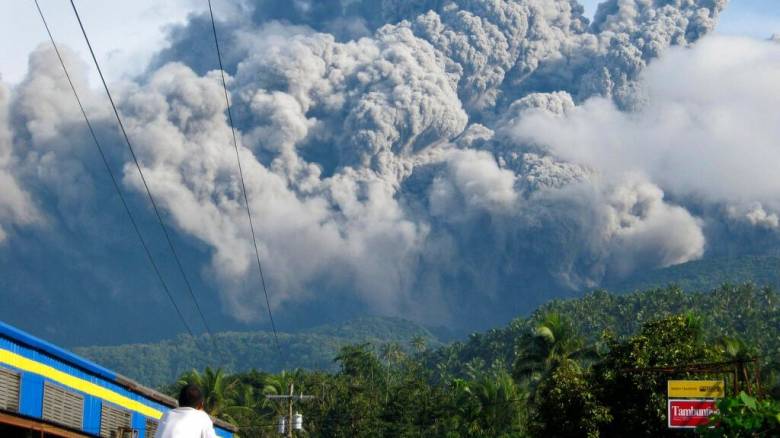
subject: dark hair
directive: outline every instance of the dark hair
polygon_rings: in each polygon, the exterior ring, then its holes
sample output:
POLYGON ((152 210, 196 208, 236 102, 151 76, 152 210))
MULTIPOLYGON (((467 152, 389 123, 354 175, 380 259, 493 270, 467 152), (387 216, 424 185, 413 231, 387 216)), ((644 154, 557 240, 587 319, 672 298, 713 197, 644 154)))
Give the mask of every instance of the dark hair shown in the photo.
POLYGON ((187 384, 181 389, 178 400, 179 407, 184 407, 199 408, 203 404, 204 400, 204 396, 199 386, 192 384, 187 384))

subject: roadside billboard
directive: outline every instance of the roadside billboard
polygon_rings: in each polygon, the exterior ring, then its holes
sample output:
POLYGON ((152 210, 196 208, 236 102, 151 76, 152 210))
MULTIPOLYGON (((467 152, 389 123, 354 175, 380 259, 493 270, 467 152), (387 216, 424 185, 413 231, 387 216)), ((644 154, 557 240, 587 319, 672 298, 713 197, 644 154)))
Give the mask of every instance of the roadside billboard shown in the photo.
POLYGON ((668 380, 668 398, 691 398, 702 399, 723 398, 725 395, 725 386, 723 380, 668 380))
POLYGON ((707 400, 668 399, 668 424, 669 428, 693 428, 703 425, 707 425, 710 416, 717 411, 716 400, 711 399, 707 400))

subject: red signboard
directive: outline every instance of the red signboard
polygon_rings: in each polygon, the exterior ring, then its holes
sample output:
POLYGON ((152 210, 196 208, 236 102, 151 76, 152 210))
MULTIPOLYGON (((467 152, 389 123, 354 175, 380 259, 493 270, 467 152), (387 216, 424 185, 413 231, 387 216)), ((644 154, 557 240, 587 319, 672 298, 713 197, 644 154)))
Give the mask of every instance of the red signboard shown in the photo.
POLYGON ((695 400, 669 399, 668 404, 668 424, 670 428, 694 428, 698 426, 707 424, 710 416, 717 411, 716 400, 703 399, 695 400))

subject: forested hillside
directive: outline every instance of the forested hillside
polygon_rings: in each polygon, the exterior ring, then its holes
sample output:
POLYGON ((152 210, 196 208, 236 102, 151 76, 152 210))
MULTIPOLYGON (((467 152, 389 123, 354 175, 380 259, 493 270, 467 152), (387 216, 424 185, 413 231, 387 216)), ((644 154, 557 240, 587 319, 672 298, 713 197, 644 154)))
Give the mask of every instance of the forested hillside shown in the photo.
POLYGON ((427 361, 450 373, 461 375, 467 370, 491 365, 496 362, 511 364, 522 345, 532 333, 532 328, 538 324, 543 317, 551 312, 559 313, 573 322, 576 332, 581 334, 588 342, 596 342, 605 334, 611 334, 621 339, 634 333, 645 323, 668 316, 690 312, 694 312, 702 318, 705 337, 711 340, 724 336, 738 337, 747 341, 760 350, 769 353, 780 353, 780 294, 772 289, 760 287, 748 283, 740 285, 724 285, 710 292, 699 292, 687 293, 681 288, 674 286, 618 295, 598 290, 578 299, 552 301, 538 309, 530 318, 518 318, 503 328, 473 334, 464 342, 456 342, 427 353, 427 361))
POLYGON ((432 333, 416 323, 396 318, 363 318, 340 325, 329 325, 298 333, 279 333, 282 355, 276 349, 270 332, 239 332, 217 333, 213 343, 206 337, 192 338, 185 336, 159 343, 77 348, 77 353, 148 385, 159 386, 172 382, 184 371, 212 366, 235 372, 257 369, 271 372, 297 368, 335 372, 337 368, 334 358, 342 346, 369 343, 378 351, 390 344, 397 344, 410 352, 413 339, 426 348, 422 361, 446 375, 462 376, 471 370, 512 363, 518 353, 518 347, 531 336, 532 328, 548 313, 557 312, 573 321, 577 330, 590 342, 597 342, 605 332, 620 338, 633 334, 645 323, 659 318, 691 311, 701 315, 706 335, 710 340, 722 336, 736 336, 747 340, 764 352, 780 352, 780 313, 778 292, 744 283, 738 286, 724 285, 710 292, 686 292, 681 288, 673 286, 620 295, 598 290, 576 299, 553 301, 541 307, 530 316, 517 318, 504 327, 470 335, 466 340, 442 346, 432 333))
POLYGON ((333 359, 342 346, 363 343, 382 344, 394 341, 411 349, 412 341, 434 347, 439 345, 435 337, 426 329, 412 322, 397 318, 385 318, 376 317, 358 319, 339 325, 328 325, 297 333, 279 333, 281 356, 276 348, 272 332, 229 332, 217 333, 213 342, 206 336, 196 337, 183 336, 157 343, 75 348, 74 352, 147 385, 155 387, 171 383, 183 372, 208 366, 219 367, 233 372, 257 369, 275 372, 284 369, 297 368, 328 371, 334 371, 338 368, 333 359))
POLYGON ((605 331, 620 337, 631 335, 644 323, 661 317, 693 311, 702 315, 707 336, 714 338, 724 335, 743 337, 763 351, 780 352, 778 295, 762 287, 780 285, 780 256, 747 256, 728 260, 702 260, 640 274, 612 286, 618 293, 595 291, 574 299, 553 301, 541 307, 527 317, 518 317, 501 328, 472 334, 462 341, 442 345, 436 335, 418 324, 398 318, 363 318, 337 325, 327 325, 295 333, 280 333, 281 356, 276 348, 270 331, 216 333, 214 343, 204 336, 196 338, 184 336, 156 343, 75 348, 77 353, 148 385, 157 387, 174 381, 183 371, 211 366, 234 372, 256 369, 272 372, 296 368, 334 372, 337 368, 334 358, 344 345, 369 343, 378 349, 395 342, 409 352, 413 338, 424 342, 427 348, 421 360, 446 375, 462 376, 470 370, 485 368, 501 363, 511 364, 517 353, 517 347, 546 313, 558 312, 575 322, 577 331, 591 342, 597 341, 605 331), (752 281, 738 286, 718 283, 730 279, 734 282, 752 281))
POLYGON ((700 427, 695 434, 711 437, 780 436, 780 377, 777 370, 780 357, 780 294, 748 284, 736 286, 724 285, 709 293, 685 293, 677 287, 644 291, 622 296, 599 291, 578 299, 552 302, 536 311, 530 318, 518 319, 507 327, 471 336, 467 341, 416 352, 403 351, 397 343, 351 345, 342 348, 336 356, 337 372, 296 370, 274 374, 259 370, 230 375, 218 369, 188 372, 166 389, 173 395, 183 382, 195 382, 206 390, 206 410, 241 427, 241 437, 274 437, 277 419, 286 414, 282 405, 267 399, 266 395, 285 393, 290 386, 315 398, 296 407, 304 416, 304 426, 309 436, 336 437, 379 436, 494 437, 673 437, 681 435, 667 426, 667 381, 671 379, 724 379, 725 397, 717 403, 719 411, 709 418, 717 428, 700 427))
POLYGON ((619 293, 630 292, 661 287, 673 284, 687 291, 707 291, 715 289, 725 283, 738 284, 748 282, 761 286, 770 286, 774 288, 780 288, 780 257, 772 255, 747 255, 738 257, 724 258, 708 258, 659 269, 643 271, 637 273, 624 280, 605 284, 603 288, 619 293))

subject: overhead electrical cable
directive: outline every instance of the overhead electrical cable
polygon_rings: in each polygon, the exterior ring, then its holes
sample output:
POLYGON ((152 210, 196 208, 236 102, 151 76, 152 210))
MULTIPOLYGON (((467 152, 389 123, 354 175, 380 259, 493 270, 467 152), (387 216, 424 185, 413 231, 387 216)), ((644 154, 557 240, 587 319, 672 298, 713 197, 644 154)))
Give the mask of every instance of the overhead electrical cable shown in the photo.
POLYGON ((256 236, 243 173, 235 128, 232 116, 221 53, 211 1, 212 0, 208 0, 208 4, 214 40, 218 59, 229 123, 231 128, 232 138, 236 156, 244 201, 250 227, 252 241, 255 252, 260 281, 262 286, 266 301, 269 319, 271 324, 277 349, 281 356, 281 350, 275 323, 273 318, 268 291, 263 270, 256 238, 256 236))
POLYGON ((35 1, 36 6, 47 33, 67 79, 86 124, 92 138, 114 186, 132 226, 156 275, 160 282, 165 293, 169 299, 182 323, 186 329, 190 336, 194 336, 193 332, 190 327, 174 299, 168 286, 164 279, 158 266, 154 260, 150 250, 133 216, 116 178, 110 166, 107 158, 90 121, 63 59, 39 4, 38 0, 35 1))
POLYGON ((99 64, 74 1, 70 0, 71 5, 100 78, 112 108, 120 129, 140 176, 142 182, 169 247, 174 258, 179 271, 207 332, 213 341, 214 338, 212 333, 184 270, 182 263, 177 253, 169 232, 164 222, 150 189, 123 123, 99 64))
MULTIPOLYGON (((355 414, 339 414, 334 415, 327 415, 328 420, 317 423, 320 426, 327 424, 334 425, 349 423, 357 419, 365 418, 355 414)), ((256 423, 243 425, 235 425, 241 430, 247 430, 267 428, 278 426, 278 420, 272 422, 264 419, 256 423)), ((479 404, 481 408, 515 404, 516 403, 526 402, 528 398, 513 398, 505 400, 493 401, 479 404)), ((422 424, 418 424, 418 426, 431 426, 435 425, 437 421, 443 420, 443 417, 432 416, 430 417, 423 417, 420 419, 427 419, 426 423, 422 424)), ((397 416, 395 419, 399 419, 397 416)))

